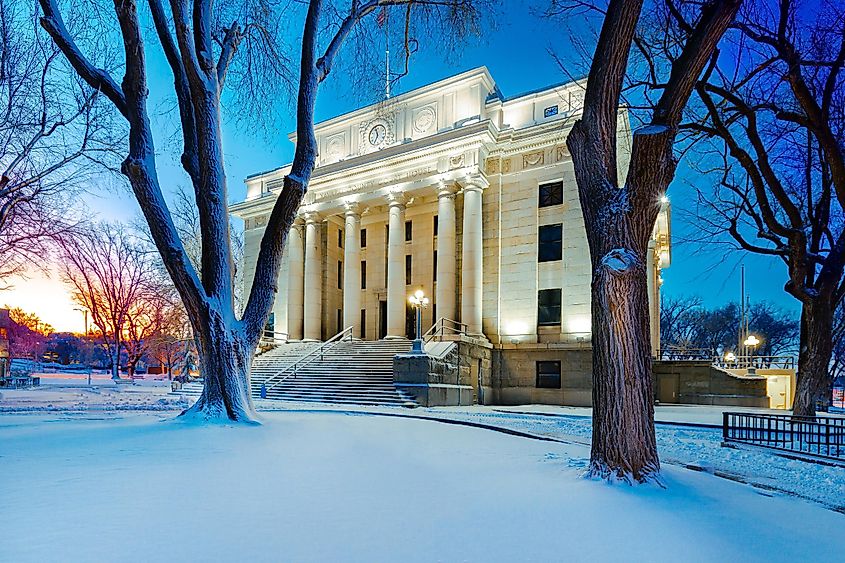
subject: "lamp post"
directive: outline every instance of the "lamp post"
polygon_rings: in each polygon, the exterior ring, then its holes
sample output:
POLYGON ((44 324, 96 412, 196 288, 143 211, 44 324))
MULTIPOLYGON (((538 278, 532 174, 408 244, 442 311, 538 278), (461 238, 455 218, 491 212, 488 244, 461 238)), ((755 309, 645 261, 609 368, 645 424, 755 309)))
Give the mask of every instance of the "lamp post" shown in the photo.
POLYGON ((743 344, 749 349, 749 363, 748 374, 756 374, 756 367, 754 366, 753 359, 754 348, 756 348, 760 343, 760 339, 753 334, 749 334, 743 344))
POLYGON ((429 303, 429 299, 424 294, 423 290, 417 290, 414 294, 409 297, 409 301, 416 310, 416 338, 413 342, 411 353, 414 354, 423 354, 423 345, 421 333, 421 313, 422 309, 427 307, 429 303))

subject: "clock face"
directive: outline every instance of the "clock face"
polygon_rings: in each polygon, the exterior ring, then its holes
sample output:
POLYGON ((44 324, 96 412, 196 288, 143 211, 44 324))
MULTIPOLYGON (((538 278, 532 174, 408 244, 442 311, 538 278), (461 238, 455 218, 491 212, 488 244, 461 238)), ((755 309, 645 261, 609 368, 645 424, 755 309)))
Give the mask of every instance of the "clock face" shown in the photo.
POLYGON ((371 145, 377 146, 383 143, 385 139, 386 135, 386 127, 382 124, 377 124, 371 128, 369 132, 368 139, 371 145))

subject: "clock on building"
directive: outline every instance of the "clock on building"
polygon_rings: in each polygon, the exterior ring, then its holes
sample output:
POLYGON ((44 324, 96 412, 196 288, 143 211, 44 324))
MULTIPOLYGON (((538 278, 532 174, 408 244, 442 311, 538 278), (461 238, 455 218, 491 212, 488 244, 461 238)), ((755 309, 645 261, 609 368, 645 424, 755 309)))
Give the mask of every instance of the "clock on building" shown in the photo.
POLYGON ((384 141, 386 137, 387 132, 386 128, 384 124, 379 123, 371 127, 368 134, 368 138, 369 142, 372 146, 376 146, 381 145, 384 141))

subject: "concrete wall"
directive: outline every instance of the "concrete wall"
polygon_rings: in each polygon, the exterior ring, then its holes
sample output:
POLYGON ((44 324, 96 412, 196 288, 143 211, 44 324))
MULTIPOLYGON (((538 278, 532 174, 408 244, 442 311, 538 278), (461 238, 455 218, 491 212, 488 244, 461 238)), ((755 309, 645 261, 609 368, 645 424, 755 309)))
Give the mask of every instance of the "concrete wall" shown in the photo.
POLYGON ((767 393, 767 378, 760 376, 737 376, 712 366, 706 361, 654 361, 653 366, 656 399, 662 403, 695 404, 769 408, 769 399, 767 393))

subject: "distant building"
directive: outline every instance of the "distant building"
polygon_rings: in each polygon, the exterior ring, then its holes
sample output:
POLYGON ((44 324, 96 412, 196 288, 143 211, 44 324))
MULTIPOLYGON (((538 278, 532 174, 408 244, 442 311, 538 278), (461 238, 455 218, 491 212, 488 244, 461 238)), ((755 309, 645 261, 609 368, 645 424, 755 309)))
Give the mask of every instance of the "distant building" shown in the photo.
MULTIPOLYGON (((293 340, 325 340, 349 326, 362 340, 413 338, 414 316, 407 297, 419 289, 432 299, 422 316, 423 331, 442 318, 463 322, 469 335, 490 343, 490 361, 473 371, 491 388, 493 402, 590 404, 591 343, 590 257, 572 161, 564 140, 582 108, 583 82, 572 82, 509 98, 501 93, 484 66, 315 125, 319 154, 311 184, 290 234, 278 283, 279 291, 273 310, 273 326, 293 340)), ((247 177, 247 198, 230 209, 245 221, 244 272, 248 293, 264 227, 290 166, 247 177)), ((666 200, 653 203, 660 208, 647 258, 652 348, 659 349, 660 271, 671 263, 670 206, 666 200)), ((618 115, 618 148, 621 173, 627 166, 632 141, 627 110, 620 108, 618 115)))

